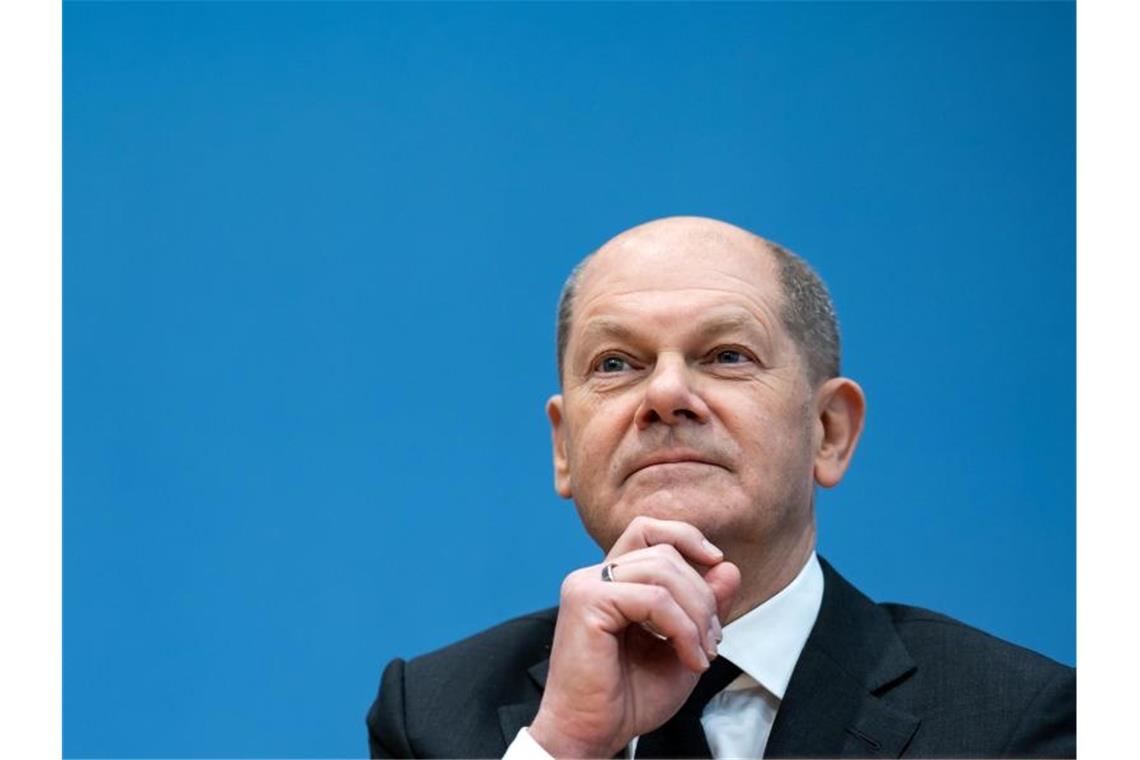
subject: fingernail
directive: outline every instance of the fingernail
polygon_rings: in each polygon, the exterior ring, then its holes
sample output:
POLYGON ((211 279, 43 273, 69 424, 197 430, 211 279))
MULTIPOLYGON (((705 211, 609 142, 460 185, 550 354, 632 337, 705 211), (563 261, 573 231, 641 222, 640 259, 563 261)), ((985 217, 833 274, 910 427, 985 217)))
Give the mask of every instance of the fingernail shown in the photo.
POLYGON ((711 637, 718 645, 723 639, 723 633, 720 621, 717 615, 713 615, 710 622, 710 629, 711 637))
POLYGON ((722 550, 721 550, 706 539, 702 539, 702 543, 703 547, 708 551, 713 553, 717 555, 723 555, 722 550))
POLYGON ((698 646, 697 650, 700 656, 701 661, 703 662, 704 670, 707 670, 710 666, 710 660, 707 654, 698 646))

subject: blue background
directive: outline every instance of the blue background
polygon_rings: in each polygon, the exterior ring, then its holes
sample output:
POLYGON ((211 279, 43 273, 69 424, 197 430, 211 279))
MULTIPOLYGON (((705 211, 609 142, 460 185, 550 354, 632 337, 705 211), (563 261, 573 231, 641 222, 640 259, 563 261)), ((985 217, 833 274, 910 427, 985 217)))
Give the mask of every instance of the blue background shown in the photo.
POLYGON ((554 603, 563 574, 598 558, 569 504, 553 494, 544 400, 554 390, 553 313, 559 286, 574 261, 620 230, 653 217, 686 212, 721 217, 784 243, 813 262, 831 286, 842 320, 846 369, 869 393, 869 422, 852 470, 840 488, 820 493, 821 552, 872 597, 930 606, 1070 664, 1075 662, 1075 156, 1074 5, 1050 4, 476 5, 66 3, 64 17, 64 747, 66 756, 364 756, 364 717, 387 659, 421 653, 519 613, 554 603))

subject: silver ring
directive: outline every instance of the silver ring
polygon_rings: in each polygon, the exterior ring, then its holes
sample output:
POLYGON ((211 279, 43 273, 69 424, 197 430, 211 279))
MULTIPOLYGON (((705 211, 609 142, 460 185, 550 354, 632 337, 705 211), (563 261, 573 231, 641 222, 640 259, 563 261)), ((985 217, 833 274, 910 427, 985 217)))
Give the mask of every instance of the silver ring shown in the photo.
MULTIPOLYGON (((612 570, 617 567, 617 563, 607 563, 601 567, 601 578, 603 582, 617 582, 612 570)), ((639 624, 644 630, 659 640, 664 641, 669 641, 668 637, 659 632, 648 622, 643 622, 639 624)))

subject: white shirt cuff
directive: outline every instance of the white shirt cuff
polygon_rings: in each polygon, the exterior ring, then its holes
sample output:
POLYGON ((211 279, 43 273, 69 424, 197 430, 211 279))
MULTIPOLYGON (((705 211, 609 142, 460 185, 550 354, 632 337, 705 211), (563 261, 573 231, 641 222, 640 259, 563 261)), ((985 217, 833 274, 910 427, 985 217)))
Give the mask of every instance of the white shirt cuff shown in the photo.
POLYGON ((502 760, 552 760, 552 756, 543 749, 533 738, 529 733, 527 727, 523 727, 509 746, 502 760))

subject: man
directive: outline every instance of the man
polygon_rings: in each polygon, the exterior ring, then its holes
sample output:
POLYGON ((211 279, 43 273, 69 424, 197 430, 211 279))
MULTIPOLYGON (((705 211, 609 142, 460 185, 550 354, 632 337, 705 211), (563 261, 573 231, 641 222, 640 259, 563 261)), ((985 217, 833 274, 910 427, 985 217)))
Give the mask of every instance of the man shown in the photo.
POLYGON ((836 486, 849 465, 864 423, 865 398, 857 383, 840 375, 838 333, 831 301, 818 277, 798 257, 740 228, 710 219, 681 217, 653 221, 620 234, 585 260, 567 281, 559 307, 558 356, 562 392, 549 400, 556 491, 574 500, 584 526, 605 553, 604 561, 566 576, 559 608, 522 617, 422 658, 388 665, 368 721, 373 756, 644 757, 927 756, 1075 756, 1075 671, 928 610, 871 603, 815 554, 814 485, 836 486))

